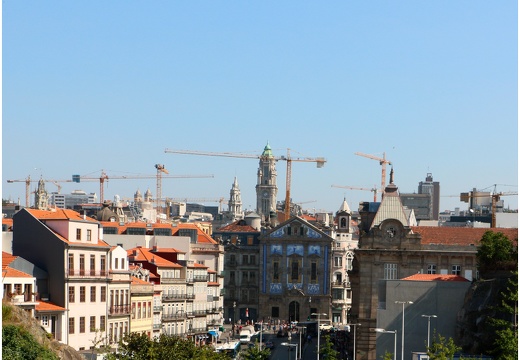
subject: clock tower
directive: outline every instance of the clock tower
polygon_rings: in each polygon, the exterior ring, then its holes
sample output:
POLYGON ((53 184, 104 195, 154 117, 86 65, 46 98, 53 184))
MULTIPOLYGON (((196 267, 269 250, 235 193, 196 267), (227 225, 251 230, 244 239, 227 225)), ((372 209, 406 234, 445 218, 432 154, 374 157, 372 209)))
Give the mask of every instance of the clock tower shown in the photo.
POLYGON ((276 168, 276 160, 272 153, 272 152, 269 142, 265 147, 259 161, 259 166, 257 174, 257 183, 256 187, 257 201, 256 211, 263 221, 268 221, 269 217, 270 211, 276 211, 276 198, 277 194, 276 175, 277 177, 276 168))

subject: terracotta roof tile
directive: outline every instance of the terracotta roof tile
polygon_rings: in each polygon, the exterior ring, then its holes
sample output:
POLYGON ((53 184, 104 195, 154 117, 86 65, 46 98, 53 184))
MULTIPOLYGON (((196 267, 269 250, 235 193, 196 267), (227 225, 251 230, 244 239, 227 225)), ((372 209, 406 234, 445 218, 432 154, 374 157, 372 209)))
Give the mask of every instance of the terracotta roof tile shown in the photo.
POLYGON ((172 227, 173 231, 172 235, 175 236, 179 236, 178 233, 180 229, 195 229, 197 232, 197 242, 200 243, 206 243, 217 244, 217 242, 207 234, 194 224, 188 223, 179 223, 177 227, 173 228, 172 227))
POLYGON ((40 220, 66 220, 83 221, 98 222, 94 219, 89 217, 82 218, 84 217, 78 213, 79 212, 69 209, 64 209, 56 208, 58 209, 48 210, 25 209, 30 213, 36 218, 40 220))
POLYGON ((518 229, 506 228, 478 228, 456 227, 412 227, 412 231, 421 235, 421 244, 426 245, 434 244, 447 245, 468 245, 472 244, 476 246, 479 244, 482 237, 486 231, 501 232, 516 244, 518 240, 518 229))
POLYGON ((18 257, 13 255, 4 251, 2 251, 2 268, 4 268, 6 267, 18 257))
POLYGON ((458 275, 436 274, 414 274, 414 275, 404 278, 401 280, 416 281, 439 281, 460 282, 469 282, 469 280, 468 280, 463 277, 458 275))
POLYGON ((33 276, 24 272, 8 267, 6 267, 2 269, 2 276, 8 278, 17 277, 32 278, 33 276))
POLYGON ((35 310, 38 312, 61 311, 66 311, 66 308, 61 307, 50 302, 43 301, 39 300, 39 305, 38 303, 35 307, 35 310))
POLYGON ((130 262, 141 262, 145 261, 154 264, 159 267, 169 267, 182 268, 182 266, 178 264, 174 263, 163 258, 156 254, 152 253, 150 249, 139 247, 134 248, 128 249, 127 253, 130 262), (137 253, 137 255, 134 255, 134 249, 137 253))
POLYGON ((217 232, 251 232, 260 233, 260 231, 256 230, 256 229, 249 225, 245 224, 243 220, 237 220, 237 221, 222 227, 217 230, 217 232))
POLYGON ((131 284, 134 285, 152 285, 152 284, 146 281, 140 279, 134 276, 132 276, 132 280, 131 284))

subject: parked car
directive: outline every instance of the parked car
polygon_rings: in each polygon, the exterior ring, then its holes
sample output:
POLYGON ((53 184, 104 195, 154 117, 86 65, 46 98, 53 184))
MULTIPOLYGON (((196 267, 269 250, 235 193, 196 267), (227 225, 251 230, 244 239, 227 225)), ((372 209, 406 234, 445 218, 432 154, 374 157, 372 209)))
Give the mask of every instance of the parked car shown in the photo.
POLYGON ((329 324, 323 323, 322 322, 319 326, 320 331, 329 331, 333 329, 333 326, 329 324))

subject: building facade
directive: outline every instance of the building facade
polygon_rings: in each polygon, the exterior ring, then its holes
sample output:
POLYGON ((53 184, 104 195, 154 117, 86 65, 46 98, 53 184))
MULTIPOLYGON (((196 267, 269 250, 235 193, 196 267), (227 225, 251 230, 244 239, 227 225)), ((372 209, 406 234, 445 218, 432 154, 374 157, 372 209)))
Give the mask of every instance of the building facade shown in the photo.
POLYGON ((256 212, 261 218, 263 222, 269 222, 270 213, 276 211, 276 198, 278 190, 276 180, 277 176, 276 165, 276 160, 268 143, 263 151, 259 161, 259 167, 257 173, 257 183, 256 187, 257 203, 256 212))

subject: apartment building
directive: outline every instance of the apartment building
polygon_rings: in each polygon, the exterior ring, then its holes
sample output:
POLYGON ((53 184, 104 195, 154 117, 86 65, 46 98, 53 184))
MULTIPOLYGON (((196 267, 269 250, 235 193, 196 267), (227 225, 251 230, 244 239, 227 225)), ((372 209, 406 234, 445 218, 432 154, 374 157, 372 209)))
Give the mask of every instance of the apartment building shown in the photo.
POLYGON ((62 342, 78 350, 90 349, 97 330, 104 327, 107 319, 107 292, 109 281, 109 256, 110 246, 103 241, 98 222, 69 209, 39 210, 23 208, 13 216, 13 225, 15 230, 13 234, 13 255, 22 257, 48 273, 47 293, 41 295, 57 306, 68 310, 65 317, 65 330, 61 339, 62 342))
MULTIPOLYGON (((152 338, 153 330, 153 306, 154 288, 153 284, 135 277, 132 277, 131 288, 131 323, 130 332, 145 334, 150 338, 152 338)), ((119 328, 116 322, 113 332, 115 341, 117 341, 124 332, 124 330, 120 327, 124 324, 119 323, 119 328)), ((112 329, 109 329, 109 338, 112 333, 112 329)))

